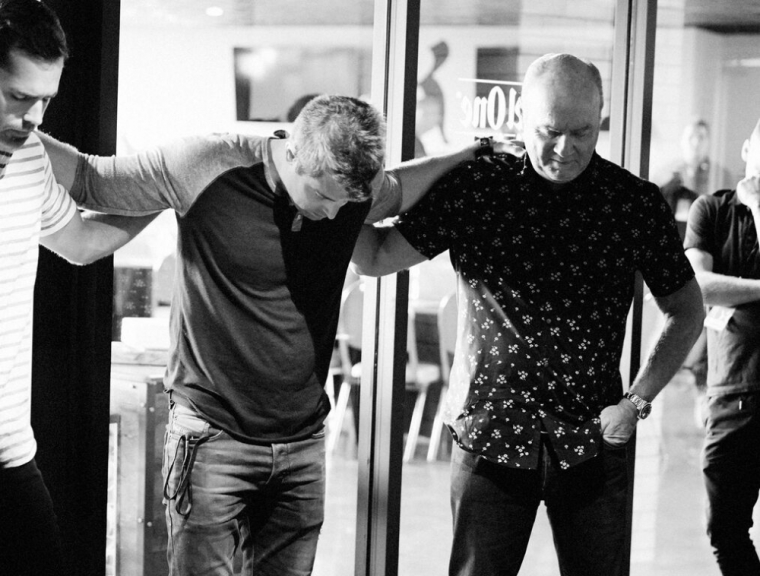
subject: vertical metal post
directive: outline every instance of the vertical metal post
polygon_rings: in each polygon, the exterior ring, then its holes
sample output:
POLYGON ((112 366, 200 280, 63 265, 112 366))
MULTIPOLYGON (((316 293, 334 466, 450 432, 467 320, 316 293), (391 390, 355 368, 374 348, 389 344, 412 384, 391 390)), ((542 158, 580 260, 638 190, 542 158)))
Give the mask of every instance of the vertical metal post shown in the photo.
MULTIPOLYGON (((620 23, 616 30, 614 52, 611 108, 612 160, 643 178, 648 178, 654 68, 657 0, 618 0, 616 11, 616 21, 620 23)), ((635 279, 631 329, 631 350, 629 382, 633 382, 641 362, 642 314, 643 306, 643 280, 638 272, 635 279)), ((629 477, 628 503, 626 513, 627 551, 624 575, 630 574, 630 558, 632 531, 636 441, 635 436, 628 449, 629 477)))
MULTIPOLYGON (((365 293, 363 319, 362 364, 370 369, 363 370, 361 383, 358 458, 359 462, 357 512, 355 575, 360 576, 397 576, 398 564, 406 352, 406 340, 409 274, 404 272, 379 279, 368 279, 365 293)), ((386 114, 388 126, 386 150, 387 164, 392 165, 413 156, 420 0, 376 0, 373 51, 372 102, 386 114)))

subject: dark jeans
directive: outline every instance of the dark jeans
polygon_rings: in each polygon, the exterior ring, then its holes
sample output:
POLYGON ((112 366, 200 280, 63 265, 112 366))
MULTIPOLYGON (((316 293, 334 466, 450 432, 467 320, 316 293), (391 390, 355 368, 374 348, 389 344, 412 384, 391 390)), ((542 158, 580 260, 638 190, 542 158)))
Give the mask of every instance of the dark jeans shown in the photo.
POLYGON ((752 516, 760 488, 760 393, 751 393, 711 397, 708 404, 707 432, 703 456, 703 475, 708 496, 707 515, 707 529, 711 544, 721 572, 725 576, 760 574, 760 561, 749 534, 752 524, 752 516))
POLYGON ((540 502, 545 501, 562 576, 614 576, 622 574, 626 545, 626 512, 628 480, 625 449, 603 449, 599 456, 566 470, 561 470, 552 450, 542 441, 541 469, 537 470, 520 470, 498 465, 455 447, 452 457, 451 495, 454 527, 454 535, 449 572, 451 576, 517 576, 522 563, 540 502))
POLYGON ((59 576, 63 569, 62 552, 59 529, 50 496, 34 460, 19 467, 7 468, 0 468, 0 574, 19 576, 59 576))
POLYGON ((171 576, 232 575, 236 556, 242 564, 241 574, 255 574, 259 576, 305 576, 311 573, 324 512, 325 474, 325 440, 323 432, 303 441, 265 446, 239 442, 201 418, 191 410, 175 404, 170 414, 164 450, 165 503, 169 543, 167 552, 171 576))

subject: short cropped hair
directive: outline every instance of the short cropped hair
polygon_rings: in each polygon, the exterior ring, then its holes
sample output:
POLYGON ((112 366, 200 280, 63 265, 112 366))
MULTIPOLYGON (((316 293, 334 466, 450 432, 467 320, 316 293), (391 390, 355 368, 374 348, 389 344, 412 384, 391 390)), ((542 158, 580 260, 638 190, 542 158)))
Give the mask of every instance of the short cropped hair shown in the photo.
POLYGON ((335 95, 322 95, 313 99, 302 109, 293 126, 292 142, 294 146, 295 168, 298 174, 319 177, 325 174, 331 175, 347 191, 350 201, 363 201, 369 199, 372 193, 371 182, 384 163, 385 123, 382 114, 369 104, 357 98, 335 95))
POLYGON ((45 4, 38 0, 0 0, 0 68, 7 69, 11 51, 18 50, 33 58, 47 62, 52 62, 61 59, 65 60, 70 56, 65 34, 55 13, 45 4))

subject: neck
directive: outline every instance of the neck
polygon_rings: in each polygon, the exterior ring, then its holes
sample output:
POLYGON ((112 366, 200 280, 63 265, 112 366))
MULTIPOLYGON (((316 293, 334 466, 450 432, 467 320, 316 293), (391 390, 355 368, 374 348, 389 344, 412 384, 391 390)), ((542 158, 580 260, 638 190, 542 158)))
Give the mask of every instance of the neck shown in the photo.
POLYGON ((283 176, 286 176, 291 168, 286 158, 286 139, 278 139, 274 138, 269 140, 271 165, 272 171, 272 176, 276 185, 287 191, 287 187, 283 176))
POLYGON ((5 150, 0 149, 0 179, 5 175, 6 167, 12 157, 12 153, 4 151, 5 150))

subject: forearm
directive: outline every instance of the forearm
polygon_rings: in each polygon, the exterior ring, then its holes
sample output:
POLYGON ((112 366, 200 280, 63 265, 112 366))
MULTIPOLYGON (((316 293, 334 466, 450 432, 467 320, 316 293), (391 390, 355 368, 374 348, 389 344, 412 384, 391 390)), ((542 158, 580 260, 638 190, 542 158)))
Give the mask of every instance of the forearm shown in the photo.
POLYGON ((382 229, 365 223, 362 228, 354 248, 351 260, 351 267, 353 271, 360 275, 374 277, 383 275, 378 266, 378 254, 384 233, 382 229))
POLYGON ((426 257, 409 244, 402 234, 392 226, 374 226, 365 224, 360 234, 352 256, 352 269, 358 274, 368 276, 381 276, 407 269, 427 259, 426 257))
POLYGON ((692 281, 687 287, 689 298, 682 301, 676 311, 663 310, 665 321, 662 331, 655 345, 639 371, 631 387, 632 392, 649 401, 655 398, 679 370, 702 330, 704 319, 704 309, 696 282, 692 281))
POLYGON ((696 277, 702 292, 705 304, 721 306, 732 307, 760 300, 760 280, 735 277, 708 271, 697 272, 696 277))
POLYGON ((405 162, 392 170, 400 180, 402 195, 401 212, 407 211, 420 200, 434 183, 461 162, 474 160, 474 152, 479 145, 477 141, 471 145, 456 152, 444 155, 417 159, 405 162))
POLYGON ((158 217, 160 212, 145 216, 132 217, 86 212, 82 216, 86 227, 91 230, 90 237, 90 256, 95 260, 111 254, 133 239, 158 217))
POLYGON ((89 264, 111 254, 134 238, 157 217, 158 213, 146 216, 136 217, 117 216, 94 213, 79 214, 62 230, 54 234, 41 239, 41 244, 58 254, 70 262, 82 265, 89 264))

